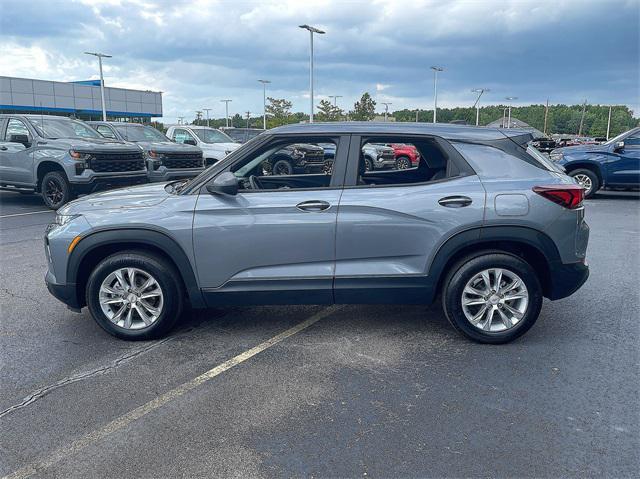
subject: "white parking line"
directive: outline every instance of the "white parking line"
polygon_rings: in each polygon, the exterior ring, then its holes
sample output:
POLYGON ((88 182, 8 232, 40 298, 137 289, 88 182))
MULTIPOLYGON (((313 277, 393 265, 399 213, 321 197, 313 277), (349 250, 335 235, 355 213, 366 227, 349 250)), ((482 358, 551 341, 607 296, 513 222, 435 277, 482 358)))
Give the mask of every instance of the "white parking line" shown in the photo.
POLYGON ((54 451, 51 455, 39 461, 25 466, 4 477, 4 479, 20 479, 28 477, 36 473, 42 473, 43 469, 50 467, 65 458, 80 451, 94 443, 127 426, 131 423, 177 398, 230 369, 288 338, 304 330, 325 317, 342 308, 342 306, 329 306, 287 330, 232 358, 187 382, 134 409, 110 422, 103 427, 87 434, 75 441, 54 451))
POLYGON ((2 215, 0 215, 0 219, 4 218, 22 216, 37 214, 46 213, 54 213, 54 211, 52 210, 40 210, 38 211, 21 213, 2 215))

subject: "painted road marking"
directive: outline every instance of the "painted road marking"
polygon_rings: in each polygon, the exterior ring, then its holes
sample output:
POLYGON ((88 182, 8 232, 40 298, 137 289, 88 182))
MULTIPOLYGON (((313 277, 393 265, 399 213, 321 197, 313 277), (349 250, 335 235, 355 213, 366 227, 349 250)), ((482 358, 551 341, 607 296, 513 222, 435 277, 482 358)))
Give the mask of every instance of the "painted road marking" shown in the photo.
POLYGON ((329 315, 342 308, 342 306, 329 306, 287 330, 232 358, 187 382, 167 392, 110 422, 101 428, 93 431, 73 442, 56 450, 48 457, 23 467, 4 477, 4 479, 20 479, 28 477, 36 473, 40 473, 45 469, 57 463, 63 459, 80 451, 98 441, 123 428, 153 411, 178 398, 224 372, 246 361, 254 356, 309 327, 329 315))
POLYGON ((23 213, 10 214, 4 215, 0 215, 0 219, 3 218, 15 217, 22 216, 37 214, 46 213, 54 213, 54 211, 52 210, 40 210, 38 211, 29 212, 23 213))

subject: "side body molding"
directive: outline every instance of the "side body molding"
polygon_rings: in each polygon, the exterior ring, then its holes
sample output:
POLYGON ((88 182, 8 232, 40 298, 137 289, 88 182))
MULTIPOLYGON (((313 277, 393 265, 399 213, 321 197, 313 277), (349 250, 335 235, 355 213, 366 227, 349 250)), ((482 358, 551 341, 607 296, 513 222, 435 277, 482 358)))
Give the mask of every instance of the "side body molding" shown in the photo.
POLYGON ((71 284, 76 284, 78 279, 78 272, 83 260, 97 248, 111 244, 124 243, 139 245, 148 245, 164 252, 174 263, 182 276, 192 308, 202 308, 206 307, 191 264, 183 248, 172 238, 160 231, 146 227, 124 228, 99 230, 82 239, 72 253, 67 264, 66 281, 71 284))

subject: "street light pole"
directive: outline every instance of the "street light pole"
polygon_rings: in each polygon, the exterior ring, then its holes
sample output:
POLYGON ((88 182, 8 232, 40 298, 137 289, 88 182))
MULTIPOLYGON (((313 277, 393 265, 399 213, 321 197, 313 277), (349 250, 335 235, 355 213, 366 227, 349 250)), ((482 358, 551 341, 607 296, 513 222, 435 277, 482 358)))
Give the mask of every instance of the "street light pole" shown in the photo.
POLYGON ((392 104, 393 103, 387 102, 380 102, 385 106, 385 110, 384 121, 387 122, 388 114, 388 106, 392 104))
POLYGON ((608 118, 607 129, 606 138, 608 142, 610 134, 610 130, 612 111, 612 107, 610 104, 609 109, 608 118))
POLYGON ((310 117, 309 122, 313 124, 314 110, 314 61, 313 38, 313 34, 316 33, 321 34, 325 34, 325 32, 321 30, 311 26, 305 24, 298 27, 308 30, 310 33, 310 117))
POLYGON ((515 100, 518 98, 516 97, 506 97, 505 99, 509 102, 508 107, 508 121, 507 128, 511 128, 511 101, 515 100))
POLYGON ((102 63, 102 58, 112 58, 112 56, 106 54, 94 52, 84 52, 85 54, 97 57, 99 61, 100 85, 101 95, 102 111, 103 121, 107 121, 106 113, 106 109, 104 87, 104 83, 102 63))
POLYGON ((435 124, 437 120, 437 80, 438 72, 440 72, 444 71, 444 68, 437 66, 431 66, 430 68, 435 71, 434 72, 434 102, 433 123, 435 124))
POLYGON ((479 126, 479 120, 480 110, 479 101, 483 93, 490 91, 489 89, 483 88, 479 88, 477 89, 473 89, 472 92, 477 92, 478 96, 475 103, 474 102, 474 107, 476 107, 476 126, 479 126))
POLYGON ((272 83, 270 82, 272 81, 260 79, 257 81, 263 84, 263 129, 266 130, 266 84, 272 83))
POLYGON ((222 99, 224 100, 220 100, 220 101, 225 103, 225 115, 226 122, 225 120, 226 127, 229 127, 229 121, 228 104, 233 100, 229 99, 222 99))
POLYGON ((209 114, 210 108, 203 108, 202 110, 206 112, 207 127, 210 127, 209 114))

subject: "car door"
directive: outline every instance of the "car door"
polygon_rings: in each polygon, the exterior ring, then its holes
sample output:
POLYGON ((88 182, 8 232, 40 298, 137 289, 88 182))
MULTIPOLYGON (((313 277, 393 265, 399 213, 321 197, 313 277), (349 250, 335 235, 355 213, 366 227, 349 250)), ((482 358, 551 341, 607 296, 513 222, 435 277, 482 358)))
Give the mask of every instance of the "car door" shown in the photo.
POLYGON ((640 184, 640 132, 635 132, 623 139, 624 146, 620 149, 614 150, 612 160, 607 163, 608 180, 608 184, 614 185, 636 185, 640 184))
POLYGON ((0 179, 8 184, 30 186, 34 185, 34 173, 33 168, 34 164, 33 153, 35 147, 34 142, 34 136, 24 122, 17 118, 8 118, 7 125, 4 134, 0 143, 0 179), (24 143, 16 141, 19 138, 28 140, 24 143))
POLYGON ((336 239, 336 263, 334 293, 336 303, 385 303, 389 302, 410 303, 426 303, 436 286, 429 274, 429 266, 439 246, 456 233, 482 225, 485 200, 485 191, 479 179, 462 158, 443 140, 384 136, 372 138, 352 138, 345 187, 340 201, 336 239), (419 166, 408 169, 379 171, 365 171, 363 151, 372 142, 409 144, 416 147, 420 154, 419 166))
POLYGON ((320 304, 333 302, 332 290, 335 261, 335 239, 337 214, 349 142, 349 135, 329 138, 272 137, 258 142, 253 149, 219 172, 233 171, 243 182, 249 180, 242 168, 252 167, 257 174, 264 174, 261 164, 285 144, 304 142, 336 142, 336 162, 331 172, 282 176, 253 176, 273 189, 242 189, 234 196, 212 194, 202 187, 195 209, 193 227, 193 244, 199 282, 209 305, 237 302, 240 296, 243 303, 297 303, 320 304))

